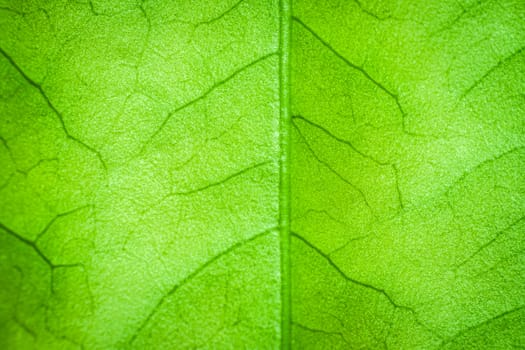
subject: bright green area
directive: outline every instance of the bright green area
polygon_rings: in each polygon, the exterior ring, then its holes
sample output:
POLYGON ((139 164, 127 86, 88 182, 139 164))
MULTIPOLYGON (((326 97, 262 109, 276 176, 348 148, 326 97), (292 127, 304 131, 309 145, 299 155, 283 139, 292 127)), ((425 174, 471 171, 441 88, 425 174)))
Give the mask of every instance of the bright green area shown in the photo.
POLYGON ((2 0, 0 12, 0 349, 508 349, 525 347, 525 33, 525 3, 520 0, 445 1, 385 0, 276 1, 243 0, 201 1, 2 0))

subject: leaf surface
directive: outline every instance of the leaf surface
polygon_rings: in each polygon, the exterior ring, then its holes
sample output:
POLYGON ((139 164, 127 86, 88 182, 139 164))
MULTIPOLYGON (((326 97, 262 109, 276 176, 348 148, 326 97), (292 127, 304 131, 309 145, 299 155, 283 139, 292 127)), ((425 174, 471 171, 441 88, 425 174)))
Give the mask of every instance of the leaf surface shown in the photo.
POLYGON ((292 153, 291 158, 292 227, 292 346, 299 349, 353 348, 424 349, 508 349, 525 345, 519 330, 523 328, 524 282, 525 145, 524 132, 525 24, 523 3, 513 1, 493 2, 419 2, 297 1, 293 4, 292 45, 292 153))
POLYGON ((507 349, 524 347, 525 219, 525 3, 515 0, 493 1, 258 1, 254 0, 182 1, 31 0, 0 3, 0 348, 5 349, 459 349, 507 349))
POLYGON ((275 2, 246 1, 235 5, 225 0, 210 7, 207 1, 182 4, 161 1, 133 2, 32 1, 7 3, 1 10, 2 118, 0 125, 2 162, 1 215, 2 297, 0 349, 71 349, 239 347, 276 347, 279 342, 280 300, 278 221, 279 144, 275 136, 278 131, 278 42, 274 33, 278 31, 278 8, 275 2))

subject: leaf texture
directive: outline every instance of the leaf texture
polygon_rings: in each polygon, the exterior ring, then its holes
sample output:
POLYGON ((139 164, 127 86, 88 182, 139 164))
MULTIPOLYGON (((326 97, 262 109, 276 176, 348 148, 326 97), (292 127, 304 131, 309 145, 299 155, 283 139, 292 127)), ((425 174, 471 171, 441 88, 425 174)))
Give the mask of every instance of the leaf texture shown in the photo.
POLYGON ((525 7, 522 2, 419 2, 297 1, 293 4, 292 80, 292 151, 291 160, 292 226, 292 347, 299 349, 507 349, 524 347, 525 341, 519 330, 523 328, 524 282, 525 143, 524 128, 525 7))
POLYGON ((0 4, 0 349, 511 349, 525 347, 525 254, 525 2, 514 0, 491 1, 231 0, 211 1, 101 0, 5 1, 0 4))
POLYGON ((278 64, 278 7, 276 2, 218 2, 212 7, 207 1, 189 3, 156 1, 134 2, 29 1, 5 3, 1 10, 2 25, 1 64, 2 83, 0 229, 2 272, 0 349, 58 349, 235 348, 278 347, 280 336, 280 257, 278 229, 279 142, 277 138, 279 122, 278 64))

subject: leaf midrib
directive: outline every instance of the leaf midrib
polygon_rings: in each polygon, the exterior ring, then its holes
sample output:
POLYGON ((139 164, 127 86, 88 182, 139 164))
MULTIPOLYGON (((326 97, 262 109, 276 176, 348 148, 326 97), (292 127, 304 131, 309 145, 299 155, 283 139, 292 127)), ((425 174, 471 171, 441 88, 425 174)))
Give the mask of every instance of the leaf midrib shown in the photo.
POLYGON ((290 176, 289 171, 290 137, 291 118, 290 103, 290 44, 291 22, 291 0, 280 0, 279 5, 280 18, 279 39, 279 83, 280 117, 279 129, 280 141, 280 171, 279 194, 279 214, 281 269, 281 349, 290 349, 291 343, 290 329, 291 327, 291 293, 290 258, 290 245, 291 241, 290 226, 290 176))

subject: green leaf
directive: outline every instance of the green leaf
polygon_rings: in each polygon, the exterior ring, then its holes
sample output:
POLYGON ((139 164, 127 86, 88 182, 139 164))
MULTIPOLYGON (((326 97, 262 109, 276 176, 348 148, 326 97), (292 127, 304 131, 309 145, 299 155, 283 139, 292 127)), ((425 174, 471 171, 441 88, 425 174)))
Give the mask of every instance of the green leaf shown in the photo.
POLYGON ((160 1, 134 2, 51 2, 7 3, 1 11, 3 39, 1 44, 2 104, 0 131, 2 138, 1 243, 2 275, 0 349, 70 349, 151 348, 238 347, 278 346, 279 340, 280 291, 278 222, 279 142, 276 136, 279 121, 278 68, 278 8, 276 3, 240 3, 229 12, 231 4, 224 1, 211 8, 206 2, 183 5, 160 1))
POLYGON ((293 1, 107 1, 103 0, 3 1, 0 8, 0 183, 0 349, 278 349, 386 348, 393 349, 501 349, 525 347, 521 330, 525 327, 525 175, 525 4, 520 1, 293 1))
POLYGON ((525 7, 523 2, 375 2, 318 2, 298 1, 294 4, 292 64, 292 154, 291 158, 292 228, 292 339, 294 348, 483 349, 506 349, 525 346, 522 330, 525 324, 525 251, 525 173, 525 94, 525 7))

